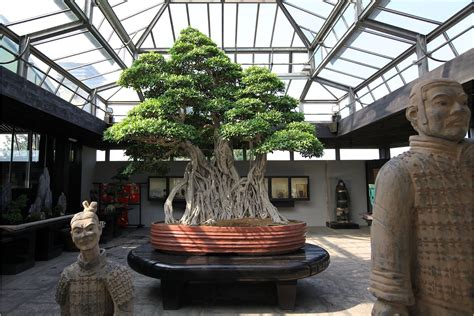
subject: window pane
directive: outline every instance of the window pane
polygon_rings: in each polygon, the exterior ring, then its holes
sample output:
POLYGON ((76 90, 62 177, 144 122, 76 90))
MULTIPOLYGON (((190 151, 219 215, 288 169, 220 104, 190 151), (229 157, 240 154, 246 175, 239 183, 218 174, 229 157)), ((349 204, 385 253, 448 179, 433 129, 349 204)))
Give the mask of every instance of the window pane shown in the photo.
POLYGON ((288 185, 289 178, 271 178, 271 184, 272 188, 271 197, 272 198, 280 199, 289 198, 288 185))
POLYGON ((96 153, 96 161, 105 161, 106 156, 106 152, 101 150, 97 150, 96 153))
POLYGON ((11 144, 12 134, 10 133, 8 134, 0 134, 0 161, 3 162, 9 162, 11 159, 11 144))
POLYGON ((341 148, 340 153, 341 160, 366 160, 379 159, 379 150, 377 149, 342 149, 341 148))
POLYGON ((305 199, 309 198, 308 191, 308 181, 309 179, 305 177, 300 178, 296 178, 292 177, 291 180, 291 194, 292 198, 305 199))
POLYGON ((267 160, 290 160, 290 155, 289 151, 275 151, 272 153, 268 153, 267 156, 267 160))
POLYGON ((126 155, 124 150, 110 150, 110 161, 128 161, 129 159, 130 158, 126 155))
POLYGON ((404 147, 398 147, 390 148, 390 154, 391 158, 395 157, 409 150, 411 148, 408 146, 404 147))

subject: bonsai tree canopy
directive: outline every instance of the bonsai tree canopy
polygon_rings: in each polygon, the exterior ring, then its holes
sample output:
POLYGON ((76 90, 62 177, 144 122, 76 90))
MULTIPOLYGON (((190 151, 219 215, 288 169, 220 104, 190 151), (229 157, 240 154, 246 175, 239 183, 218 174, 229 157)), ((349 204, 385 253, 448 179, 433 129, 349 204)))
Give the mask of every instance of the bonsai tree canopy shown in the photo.
POLYGON ((170 58, 166 59, 161 55, 153 52, 140 55, 130 68, 122 73, 118 84, 142 92, 146 100, 131 110, 123 121, 115 124, 106 131, 104 139, 124 145, 126 154, 146 165, 177 156, 188 156, 190 161, 186 168, 183 181, 171 191, 165 203, 165 223, 174 223, 172 201, 176 193, 185 188, 186 210, 179 223, 192 225, 210 224, 214 221, 248 217, 271 218, 273 222, 284 223, 288 222, 270 202, 264 180, 266 154, 278 150, 299 151, 304 157, 321 156, 323 147, 316 136, 314 126, 304 121, 304 115, 296 111, 298 101, 284 94, 284 83, 266 68, 252 67, 243 70, 239 64, 233 63, 207 36, 192 28, 186 28, 170 50, 170 58), (251 157, 248 174, 242 179, 234 166, 233 145, 248 149, 251 157))

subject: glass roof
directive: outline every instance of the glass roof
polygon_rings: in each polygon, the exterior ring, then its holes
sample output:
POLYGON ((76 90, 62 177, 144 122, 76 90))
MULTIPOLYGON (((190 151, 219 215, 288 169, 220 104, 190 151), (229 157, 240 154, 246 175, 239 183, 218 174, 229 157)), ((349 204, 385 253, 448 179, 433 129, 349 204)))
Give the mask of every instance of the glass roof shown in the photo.
POLYGON ((474 47, 473 4, 471 0, 432 1, 428 0, 401 1, 373 0, 177 0, 2 0, 0 4, 0 64, 12 70, 17 70, 18 58, 25 61, 29 80, 100 117, 104 117, 106 108, 112 108, 118 120, 144 98, 133 90, 119 87, 115 84, 122 70, 128 67, 139 54, 152 50, 166 55, 182 29, 192 26, 209 36, 233 60, 242 64, 244 68, 254 65, 268 67, 285 82, 287 94, 301 100, 300 109, 309 121, 328 121, 336 110, 344 117, 419 77, 418 63, 426 59, 429 71, 474 47), (420 37, 426 39, 426 46, 420 41, 420 37))

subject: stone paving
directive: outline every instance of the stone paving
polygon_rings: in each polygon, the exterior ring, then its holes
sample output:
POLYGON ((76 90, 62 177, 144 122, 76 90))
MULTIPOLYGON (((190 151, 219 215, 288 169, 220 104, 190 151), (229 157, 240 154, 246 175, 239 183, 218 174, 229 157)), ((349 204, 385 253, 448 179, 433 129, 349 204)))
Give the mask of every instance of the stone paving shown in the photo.
MULTIPOLYGON (((167 311, 162 310, 160 281, 144 276, 132 271, 136 293, 135 315, 293 315, 327 315, 362 316, 370 314, 374 299, 367 290, 370 267, 370 233, 368 227, 363 227, 359 230, 337 230, 321 227, 310 229, 307 238, 307 242, 316 244, 326 249, 331 254, 331 262, 327 270, 315 276, 298 281, 296 304, 294 312, 281 311, 276 304, 276 292, 272 284, 219 284, 215 285, 193 284, 187 287, 183 304, 179 310, 167 311)), ((33 268, 13 276, 1 276, 0 291, 0 315, 59 315, 59 307, 54 300, 55 287, 62 269, 76 260, 78 252, 63 252, 62 256, 43 262, 37 262, 33 268)), ((136 229, 132 228, 126 230, 122 235, 101 246, 106 249, 110 259, 126 265, 126 258, 129 250, 142 244, 148 242, 148 228, 136 229)))

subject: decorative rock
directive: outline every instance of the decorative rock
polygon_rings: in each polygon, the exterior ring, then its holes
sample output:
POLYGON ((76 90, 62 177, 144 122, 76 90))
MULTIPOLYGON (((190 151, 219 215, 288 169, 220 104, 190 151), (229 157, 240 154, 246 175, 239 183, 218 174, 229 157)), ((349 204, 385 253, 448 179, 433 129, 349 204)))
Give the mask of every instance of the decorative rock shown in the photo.
POLYGON ((47 167, 45 167, 44 170, 39 179, 39 183, 36 197, 35 202, 31 205, 29 210, 29 214, 37 212, 41 212, 44 208, 45 209, 51 210, 52 206, 52 193, 50 187, 50 177, 49 172, 47 167))
POLYGON ((473 257, 473 208, 474 144, 464 138, 469 126, 470 111, 467 105, 467 97, 459 83, 449 80, 439 79, 418 83, 412 90, 406 116, 419 135, 410 137, 410 150, 386 163, 377 177, 372 229, 372 269, 369 289, 377 298, 372 315, 430 315, 445 316, 472 315, 474 311, 473 291, 474 287, 473 257))
POLYGON ((65 195, 64 192, 62 192, 58 199, 57 206, 59 209, 60 207, 60 215, 64 215, 66 211, 67 207, 67 200, 65 195))

